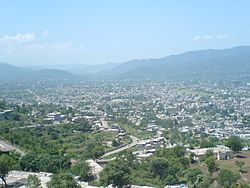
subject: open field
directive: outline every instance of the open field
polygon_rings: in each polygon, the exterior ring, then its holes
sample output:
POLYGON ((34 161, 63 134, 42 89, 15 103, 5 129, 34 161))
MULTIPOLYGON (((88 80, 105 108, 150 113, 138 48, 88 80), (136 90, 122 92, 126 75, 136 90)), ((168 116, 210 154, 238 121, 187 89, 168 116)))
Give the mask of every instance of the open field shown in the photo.
POLYGON ((238 172, 239 168, 235 165, 235 161, 242 161, 246 164, 244 165, 247 171, 247 173, 242 174, 245 180, 247 179, 249 183, 250 181, 250 152, 243 152, 236 155, 238 156, 232 159, 223 161, 219 161, 219 166, 222 170, 222 168, 227 168, 235 172, 238 172))

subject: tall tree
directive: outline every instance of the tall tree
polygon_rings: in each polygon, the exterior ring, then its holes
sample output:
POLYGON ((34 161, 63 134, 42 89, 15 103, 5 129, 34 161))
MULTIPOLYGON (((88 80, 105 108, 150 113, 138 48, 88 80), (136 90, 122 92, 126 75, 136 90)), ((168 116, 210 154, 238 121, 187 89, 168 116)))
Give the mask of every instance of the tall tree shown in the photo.
POLYGON ((56 174, 52 176, 51 180, 48 184, 48 188, 80 188, 80 186, 71 174, 65 173, 58 173, 60 174, 56 174))
POLYGON ((155 177, 158 176, 159 176, 161 180, 162 179, 165 177, 170 165, 168 161, 164 158, 156 158, 152 160, 150 164, 150 171, 155 177))
POLYGON ((4 183, 5 187, 7 187, 7 185, 6 178, 9 172, 11 171, 13 166, 14 166, 15 162, 13 158, 6 154, 2 154, 0 157, 0 177, 4 183))
POLYGON ((96 159, 97 159, 101 157, 104 153, 104 148, 101 146, 95 146, 93 149, 92 147, 91 154, 95 160, 96 159))
POLYGON ((205 162, 207 166, 208 170, 212 176, 212 173, 218 169, 218 166, 216 162, 214 157, 210 156, 212 157, 207 158, 205 162))
POLYGON ((93 176, 91 172, 91 168, 88 163, 84 162, 80 162, 76 164, 72 167, 72 172, 77 175, 80 176, 81 180, 85 181, 89 181, 93 179, 93 176))
POLYGON ((185 175, 185 178, 192 184, 194 188, 196 188, 198 184, 202 182, 202 171, 199 169, 195 168, 193 169, 188 169, 185 175))
POLYGON ((233 153, 236 153, 242 150, 243 146, 243 140, 240 138, 236 136, 231 136, 226 142, 226 146, 227 146, 235 152, 233 153))
POLYGON ((107 185, 111 184, 115 187, 121 188, 122 187, 125 185, 128 185, 130 182, 130 177, 131 171, 134 167, 133 163, 133 159, 134 157, 129 154, 124 153, 126 154, 117 157, 116 160, 110 162, 104 169, 101 173, 100 176, 100 182, 104 184, 103 185, 107 186, 107 185))

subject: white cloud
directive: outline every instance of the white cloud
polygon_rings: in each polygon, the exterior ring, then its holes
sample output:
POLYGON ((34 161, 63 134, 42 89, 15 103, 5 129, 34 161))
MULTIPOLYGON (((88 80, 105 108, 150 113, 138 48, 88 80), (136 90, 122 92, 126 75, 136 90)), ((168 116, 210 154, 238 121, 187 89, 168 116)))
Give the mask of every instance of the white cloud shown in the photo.
POLYGON ((194 42, 195 41, 204 40, 209 40, 213 39, 213 35, 209 35, 208 34, 204 35, 198 36, 193 37, 194 42))
POLYGON ((82 46, 76 46, 70 41, 66 42, 50 43, 34 43, 23 46, 22 49, 27 52, 32 52, 53 53, 60 53, 71 52, 75 52, 84 50, 86 49, 82 46))
POLYGON ((27 46, 28 49, 34 51, 49 50, 55 50, 70 49, 72 48, 72 42, 70 41, 68 42, 52 43, 53 44, 45 43, 39 43, 31 44, 27 46))
POLYGON ((24 43, 29 42, 33 40, 34 40, 35 36, 35 34, 33 33, 29 33, 21 34, 23 33, 19 33, 15 35, 6 35, 0 38, 0 41, 4 43, 10 44, 13 43, 24 43))
POLYGON ((219 34, 214 37, 219 40, 222 39, 236 39, 236 37, 231 35, 223 34, 219 34))
POLYGON ((50 31, 48 30, 44 30, 44 32, 42 34, 43 37, 48 37, 50 33, 50 31))
POLYGON ((213 35, 204 35, 203 38, 204 40, 208 40, 213 39, 213 35))
MULTIPOLYGON (((53 43, 47 42, 39 42, 39 40, 36 40, 35 35, 34 33, 27 33, 23 34, 19 33, 15 35, 8 35, 0 36, 0 49, 2 49, 9 54, 21 53, 28 54, 32 54, 42 53, 47 54, 60 53, 73 53, 87 50, 84 46, 80 45, 73 45, 72 41, 60 42, 53 43)), ((45 37, 49 35, 49 31, 45 30, 42 34, 44 34, 40 37, 45 37)))
POLYGON ((194 39, 192 40, 197 41, 201 39, 201 36, 196 36, 192 38, 194 39))
POLYGON ((197 36, 193 37, 194 42, 195 41, 199 41, 212 40, 220 40, 225 39, 229 40, 234 39, 236 38, 230 35, 224 34, 210 35, 212 34, 207 34, 205 35, 197 36))

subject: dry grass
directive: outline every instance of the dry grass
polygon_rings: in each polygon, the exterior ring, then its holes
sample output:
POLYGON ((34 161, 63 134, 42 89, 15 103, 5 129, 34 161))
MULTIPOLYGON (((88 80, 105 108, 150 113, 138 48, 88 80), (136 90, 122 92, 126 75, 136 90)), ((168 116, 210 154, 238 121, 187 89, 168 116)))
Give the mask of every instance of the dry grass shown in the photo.
POLYGON ((244 166, 247 171, 246 173, 242 174, 245 178, 244 177, 244 181, 248 180, 249 183, 250 181, 250 152, 244 152, 237 154, 238 155, 234 158, 229 160, 219 161, 219 163, 218 163, 220 168, 222 169, 223 168, 227 168, 235 172, 239 172, 239 170, 238 166, 235 165, 235 161, 242 161, 246 164, 244 166))
MULTIPOLYGON (((244 161, 245 164, 244 167, 247 171, 246 173, 241 174, 241 179, 240 177, 239 183, 250 183, 250 152, 243 152, 238 154, 237 155, 237 156, 232 159, 228 160, 225 160, 217 161, 218 164, 220 169, 227 168, 225 169, 229 169, 236 173, 239 173, 239 168, 236 164, 235 166, 235 161, 244 161)), ((203 161, 202 163, 192 165, 193 168, 200 168, 205 176, 209 176, 209 171, 208 173, 206 165, 203 161)), ((218 187, 217 183, 215 181, 214 184, 210 187, 218 187)), ((218 175, 218 173, 214 173, 213 176, 214 179, 215 177, 215 180, 218 175)))

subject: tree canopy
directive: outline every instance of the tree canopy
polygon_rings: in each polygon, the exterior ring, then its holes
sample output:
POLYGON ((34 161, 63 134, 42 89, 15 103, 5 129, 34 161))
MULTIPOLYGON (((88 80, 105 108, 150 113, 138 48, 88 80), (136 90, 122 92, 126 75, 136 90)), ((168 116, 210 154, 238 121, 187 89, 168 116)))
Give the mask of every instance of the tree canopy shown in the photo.
POLYGON ((236 136, 231 136, 226 142, 226 146, 230 148, 231 149, 236 153, 242 150, 243 146, 243 140, 240 138, 236 136))
POLYGON ((4 182, 6 188, 7 185, 6 178, 8 174, 12 169, 12 168, 15 164, 15 160, 10 156, 6 154, 2 154, 1 156, 0 154, 0 177, 3 182, 4 182))
POLYGON ((89 181, 93 179, 94 178, 91 172, 91 168, 90 168, 89 164, 83 161, 81 162, 79 162, 74 165, 71 169, 72 172, 76 175, 80 176, 80 179, 84 181, 89 181))
POLYGON ((107 186, 107 185, 111 184, 115 187, 123 187, 124 185, 128 185, 130 182, 130 175, 135 163, 132 153, 124 153, 116 158, 115 160, 110 162, 104 169, 101 173, 101 177, 100 181, 103 185, 107 186))
POLYGON ((207 166, 208 170, 210 172, 211 176, 213 172, 217 170, 218 170, 218 164, 216 162, 214 157, 212 156, 211 156, 207 158, 205 162, 207 166))
POLYGON ((56 174, 52 176, 51 180, 48 184, 48 188, 80 188, 80 186, 71 174, 63 172, 62 173, 56 174))
POLYGON ((231 188, 233 184, 235 184, 239 177, 239 175, 232 172, 231 170, 227 169, 222 169, 222 171, 221 169, 219 173, 218 180, 219 184, 224 188, 231 188))

